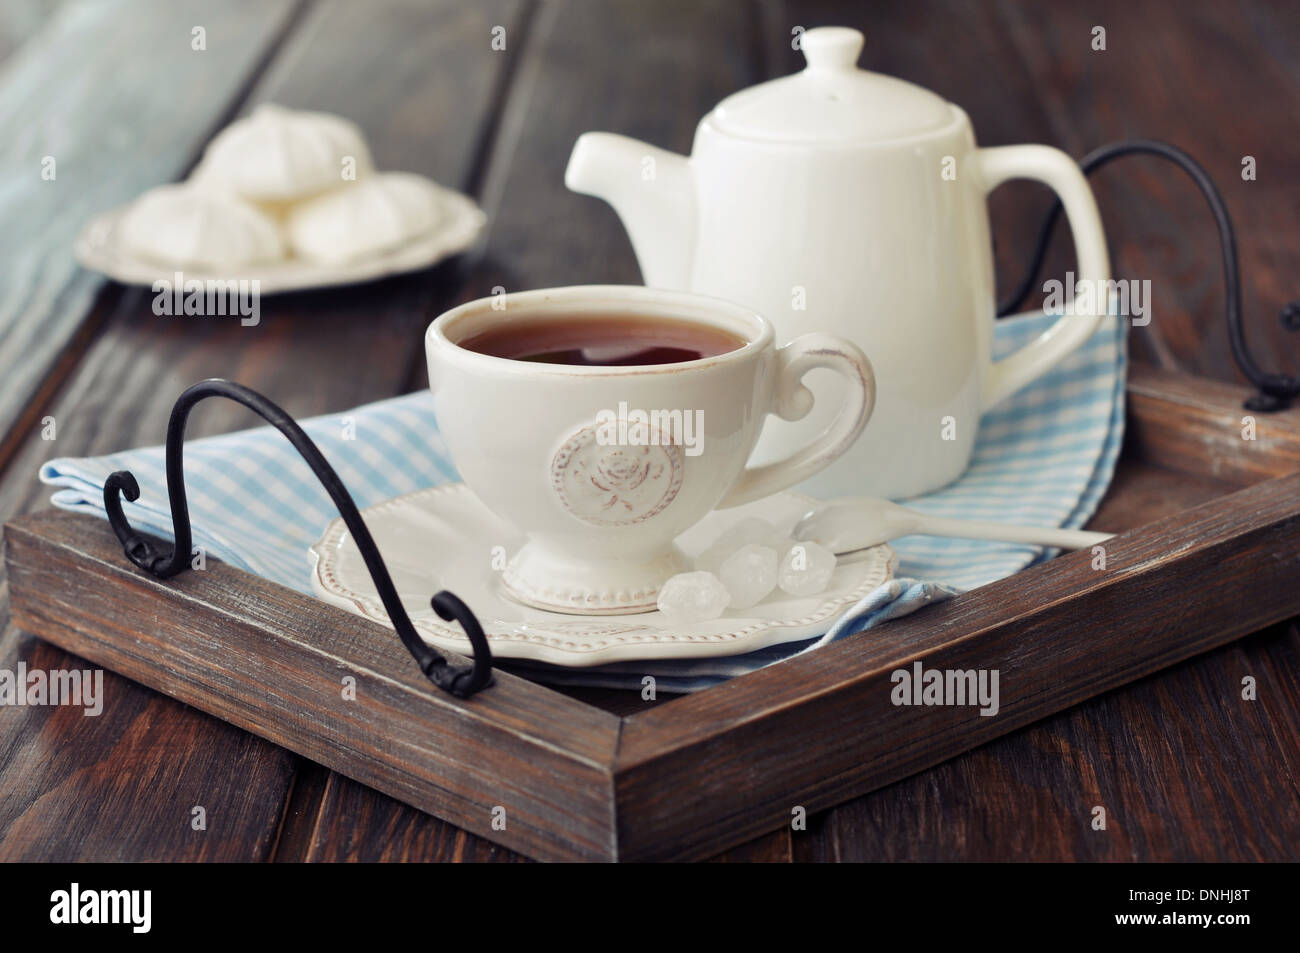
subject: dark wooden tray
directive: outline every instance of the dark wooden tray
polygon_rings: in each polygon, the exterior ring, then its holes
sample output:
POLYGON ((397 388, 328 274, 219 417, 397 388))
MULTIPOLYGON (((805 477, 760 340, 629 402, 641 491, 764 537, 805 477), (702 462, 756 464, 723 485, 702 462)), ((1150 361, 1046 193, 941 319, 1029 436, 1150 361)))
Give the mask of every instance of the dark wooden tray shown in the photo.
POLYGON ((1092 528, 1124 532, 1106 545, 1106 567, 1097 570, 1090 552, 1071 553, 875 630, 699 693, 644 702, 636 692, 558 691, 500 671, 494 687, 462 703, 425 682, 391 631, 221 563, 161 583, 128 564, 105 521, 56 511, 25 517, 4 528, 14 621, 32 633, 489 839, 541 859, 671 859, 704 857, 790 822, 800 806, 810 814, 909 775, 1078 702, 1300 612, 1300 411, 1254 416, 1254 439, 1244 439, 1243 390, 1168 372, 1134 369, 1128 385, 1128 429, 1121 464, 1092 528), (890 674, 917 661, 938 669, 998 669, 1001 711, 985 718, 973 707, 894 707, 890 674), (345 676, 356 678, 356 700, 342 697, 345 676))

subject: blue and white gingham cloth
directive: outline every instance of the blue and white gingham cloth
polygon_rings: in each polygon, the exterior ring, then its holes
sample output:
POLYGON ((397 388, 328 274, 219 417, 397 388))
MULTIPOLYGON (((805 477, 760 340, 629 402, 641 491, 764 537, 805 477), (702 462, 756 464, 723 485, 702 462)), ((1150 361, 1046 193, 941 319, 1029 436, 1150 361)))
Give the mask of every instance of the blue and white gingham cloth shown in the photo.
MULTIPOLYGON (((931 514, 1047 526, 1080 527, 1093 512, 1111 480, 1122 437, 1126 352, 1123 320, 1111 317, 1085 345, 1043 377, 983 416, 970 469, 955 484, 908 504, 931 514)), ((262 428, 186 442, 185 471, 194 542, 210 556, 311 595, 309 548, 338 514, 305 463, 277 430, 262 428)), ((736 656, 681 661, 622 663, 579 670, 506 661, 544 681, 640 689, 643 676, 654 675, 662 691, 692 691, 776 662, 1006 576, 1055 554, 1034 546, 910 536, 891 543, 900 558, 897 575, 848 610, 822 637, 736 656)), ((305 421, 303 428, 324 452, 361 508, 459 477, 437 432, 429 394, 420 392, 305 421)), ((102 487, 111 471, 133 471, 142 489, 140 500, 124 505, 132 525, 167 539, 171 534, 162 445, 92 458, 51 460, 40 469, 41 481, 59 487, 51 499, 60 508, 103 516, 102 487)), ((1055 317, 1031 314, 997 322, 994 347, 1000 357, 1041 334, 1055 317)))

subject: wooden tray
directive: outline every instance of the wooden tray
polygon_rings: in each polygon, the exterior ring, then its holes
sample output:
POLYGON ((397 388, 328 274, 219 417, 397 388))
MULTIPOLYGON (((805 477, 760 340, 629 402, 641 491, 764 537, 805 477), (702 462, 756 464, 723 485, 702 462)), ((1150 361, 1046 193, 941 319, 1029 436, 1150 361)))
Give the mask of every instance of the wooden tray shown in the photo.
POLYGON ((26 517, 6 525, 5 538, 14 620, 32 633, 491 840, 540 859, 678 859, 704 857, 790 822, 797 807, 813 813, 916 772, 1111 688, 1300 613, 1300 411, 1255 416, 1242 409, 1243 390, 1178 374, 1134 368, 1128 386, 1128 426, 1122 463, 1092 528, 1130 529, 1107 544, 1104 570, 1087 551, 1067 555, 853 638, 695 694, 644 702, 636 692, 558 691, 501 671, 494 686, 464 703, 425 682, 390 630, 220 563, 160 583, 128 564, 105 521, 58 511, 26 517), (1001 710, 986 718, 973 707, 894 707, 891 673, 918 660, 931 669, 998 669, 1001 710), (356 700, 344 700, 344 677, 356 678, 356 700))

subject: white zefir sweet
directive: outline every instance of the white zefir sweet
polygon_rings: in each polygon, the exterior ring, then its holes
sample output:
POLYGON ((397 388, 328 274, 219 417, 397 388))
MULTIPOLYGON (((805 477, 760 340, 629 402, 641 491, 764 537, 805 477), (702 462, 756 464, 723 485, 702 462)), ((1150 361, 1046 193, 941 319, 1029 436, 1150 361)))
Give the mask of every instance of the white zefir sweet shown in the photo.
POLYGON ((123 214, 119 227, 120 240, 131 253, 141 258, 163 265, 227 274, 246 266, 277 260, 285 255, 284 245, 275 222, 261 210, 232 196, 208 192, 187 184, 159 186, 143 194, 123 214))
POLYGON ((367 177, 373 170, 373 160, 359 127, 346 119, 326 113, 292 110, 272 104, 263 104, 249 116, 231 123, 212 140, 192 178, 204 188, 228 188, 243 197, 257 202, 280 203, 296 200, 367 177))
POLYGON ((289 210, 285 225, 290 247, 299 258, 325 265, 336 265, 352 262, 385 252, 433 230, 445 215, 441 189, 426 177, 410 173, 390 172, 378 174, 295 205, 289 210))

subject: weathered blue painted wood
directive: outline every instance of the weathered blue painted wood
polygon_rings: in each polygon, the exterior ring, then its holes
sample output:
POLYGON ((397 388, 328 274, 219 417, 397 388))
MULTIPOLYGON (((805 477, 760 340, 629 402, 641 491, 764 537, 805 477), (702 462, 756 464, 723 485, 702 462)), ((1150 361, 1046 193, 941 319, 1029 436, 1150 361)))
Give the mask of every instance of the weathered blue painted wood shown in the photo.
POLYGON ((41 415, 41 404, 59 382, 50 372, 75 337, 103 281, 75 263, 72 242, 89 216, 126 201, 148 187, 179 178, 250 81, 253 72, 287 24, 295 5, 289 0, 243 0, 215 5, 194 0, 170 0, 151 4, 66 3, 6 61, 0 71, 0 259, 0 464, 41 415))

